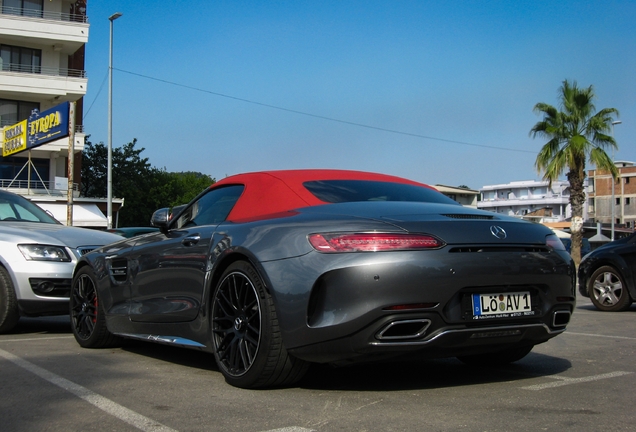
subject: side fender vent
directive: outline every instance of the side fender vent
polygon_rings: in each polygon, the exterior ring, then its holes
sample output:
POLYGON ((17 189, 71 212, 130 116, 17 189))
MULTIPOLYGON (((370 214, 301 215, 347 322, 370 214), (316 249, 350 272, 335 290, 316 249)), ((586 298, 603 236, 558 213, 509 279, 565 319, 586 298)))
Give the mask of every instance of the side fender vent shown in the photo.
POLYGON ((117 282, 125 282, 127 279, 128 271, 127 260, 117 260, 111 262, 109 267, 109 271, 112 279, 117 282))

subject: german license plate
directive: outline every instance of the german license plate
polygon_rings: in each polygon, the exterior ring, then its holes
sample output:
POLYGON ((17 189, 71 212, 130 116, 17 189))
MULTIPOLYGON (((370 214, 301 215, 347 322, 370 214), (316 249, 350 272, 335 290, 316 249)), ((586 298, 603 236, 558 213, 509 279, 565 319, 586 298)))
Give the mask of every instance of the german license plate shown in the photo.
POLYGON ((472 294, 473 312, 473 319, 485 318, 510 317, 530 315, 534 315, 531 302, 531 296, 529 292, 516 292, 512 293, 478 294, 472 294))

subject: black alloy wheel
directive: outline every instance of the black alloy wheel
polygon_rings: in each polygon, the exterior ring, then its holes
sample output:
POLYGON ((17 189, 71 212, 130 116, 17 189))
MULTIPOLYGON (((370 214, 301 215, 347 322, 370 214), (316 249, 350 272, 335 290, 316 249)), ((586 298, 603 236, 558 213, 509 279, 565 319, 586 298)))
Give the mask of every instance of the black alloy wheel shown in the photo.
POLYGON ((239 261, 230 265, 223 274, 214 292, 212 300, 212 337, 216 361, 227 382, 237 387, 248 388, 269 387, 287 385, 299 380, 307 370, 308 364, 289 355, 283 346, 273 301, 256 270, 247 262, 239 261))
POLYGON ((71 319, 71 327, 76 340, 82 347, 89 348, 98 348, 107 347, 115 345, 119 342, 119 338, 108 331, 106 324, 102 306, 100 305, 95 280, 95 276, 93 270, 89 267, 84 267, 78 271, 73 280, 69 305, 69 311, 71 319))
POLYGON ((614 312, 627 310, 633 303, 624 280, 618 271, 610 266, 604 266, 597 269, 592 275, 588 284, 588 291, 591 301, 598 310, 614 312))

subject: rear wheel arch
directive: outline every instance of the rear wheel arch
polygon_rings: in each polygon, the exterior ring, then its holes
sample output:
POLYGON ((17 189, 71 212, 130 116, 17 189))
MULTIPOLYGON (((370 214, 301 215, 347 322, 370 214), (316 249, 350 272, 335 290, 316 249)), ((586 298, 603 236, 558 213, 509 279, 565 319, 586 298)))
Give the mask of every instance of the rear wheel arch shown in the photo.
POLYGON ((309 364, 288 354, 283 343, 275 304, 258 269, 247 259, 234 259, 228 264, 212 286, 210 298, 210 316, 209 321, 213 350, 218 367, 228 383, 237 387, 252 388, 285 386, 297 382, 305 373, 309 364))
POLYGON ((244 261, 250 264, 257 272, 264 284, 264 287, 268 294, 272 295, 271 288, 271 283, 268 278, 262 267, 254 257, 249 254, 242 251, 236 251, 238 252, 233 252, 222 258, 215 266, 209 284, 209 290, 210 296, 212 295, 223 274, 229 266, 238 261, 244 261))

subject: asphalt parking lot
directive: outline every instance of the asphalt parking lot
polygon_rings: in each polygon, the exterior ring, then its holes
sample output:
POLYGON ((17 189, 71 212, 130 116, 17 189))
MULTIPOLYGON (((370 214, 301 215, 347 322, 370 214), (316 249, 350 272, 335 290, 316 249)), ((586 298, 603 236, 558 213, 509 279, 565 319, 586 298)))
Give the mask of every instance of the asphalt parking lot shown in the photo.
POLYGON ((581 297, 567 333, 539 346, 519 363, 501 368, 470 368, 453 359, 408 363, 377 364, 343 368, 315 367, 298 386, 285 389, 250 391, 227 386, 214 364, 212 356, 198 352, 132 341, 121 348, 97 350, 81 349, 73 339, 67 317, 24 319, 13 333, 0 336, 0 431, 278 431, 282 432, 335 431, 599 431, 627 431, 636 428, 633 390, 636 384, 636 305, 624 313, 598 313, 587 299, 581 297))

